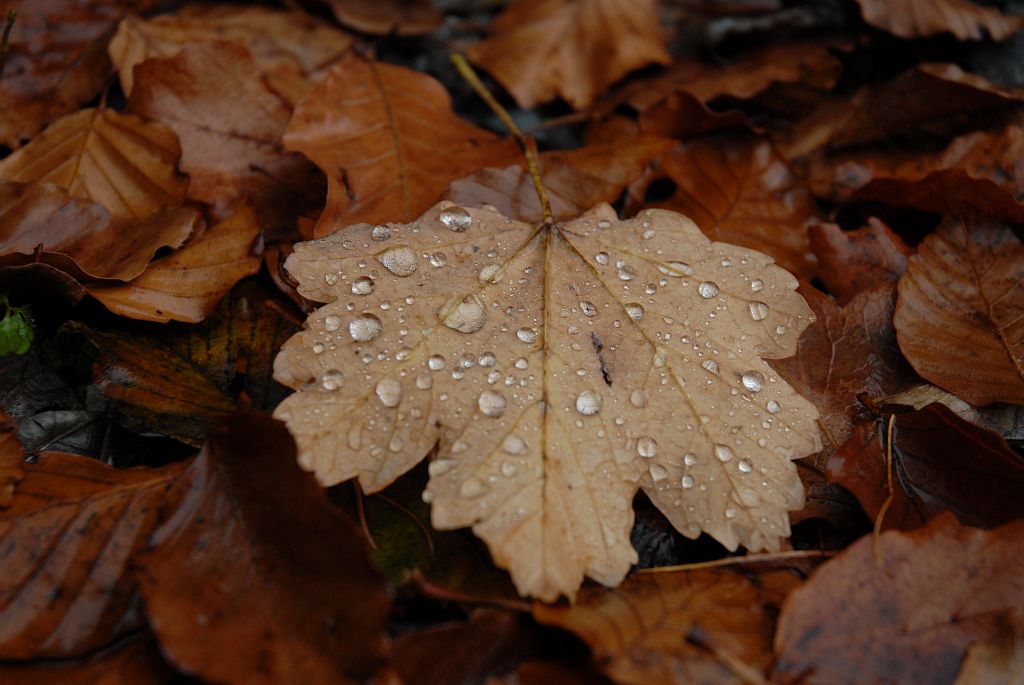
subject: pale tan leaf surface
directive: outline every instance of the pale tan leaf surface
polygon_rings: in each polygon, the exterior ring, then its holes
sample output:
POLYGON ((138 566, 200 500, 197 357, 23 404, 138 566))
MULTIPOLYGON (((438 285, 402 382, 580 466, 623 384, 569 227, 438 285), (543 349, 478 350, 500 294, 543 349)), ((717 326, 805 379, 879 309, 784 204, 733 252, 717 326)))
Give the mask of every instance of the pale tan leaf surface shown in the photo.
POLYGON ((255 274, 259 270, 261 259, 254 249, 259 235, 259 225, 252 209, 244 205, 230 218, 214 226, 182 249, 155 261, 141 276, 123 285, 95 285, 87 288, 88 292, 116 314, 136 319, 164 322, 174 320, 194 323, 205 319, 216 307, 221 298, 242 278, 255 274))
POLYGON ((332 68, 322 85, 296 109, 284 138, 286 148, 304 153, 328 175, 328 201, 315 230, 319 237, 350 224, 358 222, 412 221, 438 200, 448 183, 482 167, 508 164, 518 158, 517 148, 511 140, 504 140, 457 117, 452 111, 450 98, 442 85, 431 77, 404 67, 376 62, 352 53, 332 68))
POLYGON ((183 207, 164 210, 147 220, 123 223, 115 222, 109 211, 97 203, 71 197, 67 191, 53 184, 44 182, 27 183, 0 181, 0 265, 26 264, 38 260, 54 266, 80 280, 90 278, 130 280, 145 271, 156 251, 163 247, 177 248, 190 236, 199 217, 196 211, 183 207))
POLYGON ((894 319, 899 346, 910 363, 922 377, 976 405, 1003 402, 1024 403, 1024 245, 1011 228, 993 220, 947 219, 938 230, 924 240, 899 283, 899 297, 894 319))
POLYGON ((1010 615, 1004 622, 1003 630, 997 635, 986 640, 978 641, 969 647, 954 685, 1024 685, 1024 621, 1019 610, 1010 615))
POLYGON ((188 183, 175 169, 181 150, 174 132, 159 122, 148 122, 137 116, 104 109, 85 109, 61 118, 30 143, 0 162, 0 179, 22 182, 40 181, 53 183, 67 190, 73 197, 96 202, 104 206, 116 222, 148 219, 165 207, 177 207, 184 199, 188 183))
POLYGON ((351 36, 306 14, 278 11, 260 7, 241 7, 225 5, 187 6, 175 14, 161 15, 147 20, 131 15, 122 21, 108 48, 112 60, 118 69, 123 90, 130 96, 133 86, 134 66, 147 59, 173 57, 185 43, 224 41, 241 44, 248 49, 258 67, 266 73, 295 66, 304 75, 312 74, 340 57, 352 44, 351 36))
POLYGON ((328 485, 356 477, 370 493, 386 486, 440 444, 424 497, 433 503, 432 522, 441 529, 469 526, 488 543, 497 564, 509 568, 520 593, 547 599, 574 594, 585 574, 609 586, 618 583, 638 557, 629 544, 633 494, 641 486, 680 531, 693 538, 706 531, 728 547, 776 548, 789 530, 787 512, 803 505, 803 491, 792 460, 820 449, 815 408, 796 394, 759 358, 790 355, 813 314, 795 290, 798 281, 763 254, 707 239, 690 219, 657 209, 621 223, 607 204, 582 218, 549 229, 516 222, 488 210, 467 210, 443 201, 410 225, 353 226, 318 241, 297 244, 286 265, 305 297, 327 304, 309 316, 305 330, 286 343, 275 363, 275 378, 298 390, 275 411, 297 438, 301 462, 328 485))
POLYGON ((983 6, 969 0, 857 0, 865 21, 871 25, 901 37, 909 39, 950 33, 962 40, 1004 40, 1024 27, 1024 18, 1004 14, 994 8, 983 6))
POLYGON ((665 64, 670 61, 657 16, 656 3, 651 0, 520 0, 511 5, 491 23, 495 36, 467 48, 467 56, 494 76, 514 97, 521 106, 529 107, 561 97, 578 109, 588 106, 602 91, 634 69, 653 63, 665 64))

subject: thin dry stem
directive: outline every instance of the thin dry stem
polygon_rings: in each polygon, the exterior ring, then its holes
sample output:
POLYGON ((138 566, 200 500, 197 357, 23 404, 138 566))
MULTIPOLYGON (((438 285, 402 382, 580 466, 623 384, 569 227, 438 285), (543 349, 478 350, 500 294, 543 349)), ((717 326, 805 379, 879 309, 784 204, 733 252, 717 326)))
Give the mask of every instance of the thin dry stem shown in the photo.
POLYGON ((893 484, 893 442, 894 414, 890 414, 887 423, 885 456, 887 476, 887 484, 888 494, 879 511, 874 523, 873 537, 876 563, 881 563, 880 550, 878 543, 884 518, 894 499, 895 494, 893 484))
POLYGON ((534 140, 522 132, 507 111, 494 97, 481 81, 464 56, 458 52, 449 57, 458 72, 501 120, 516 140, 522 151, 541 206, 543 224, 552 224, 552 213, 548 196, 542 182, 537 148, 534 140))
POLYGON ((693 570, 743 564, 794 560, 799 559, 822 558, 830 558, 835 554, 829 551, 809 550, 797 550, 775 553, 755 554, 694 563, 645 569, 636 572, 640 574, 660 573, 693 570))

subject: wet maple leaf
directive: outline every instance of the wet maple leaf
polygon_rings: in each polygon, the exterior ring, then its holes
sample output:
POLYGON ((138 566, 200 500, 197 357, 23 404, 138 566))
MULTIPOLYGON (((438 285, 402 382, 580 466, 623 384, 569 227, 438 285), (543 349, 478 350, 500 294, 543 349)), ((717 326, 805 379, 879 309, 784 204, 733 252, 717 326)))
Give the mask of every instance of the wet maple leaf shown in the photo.
POLYGON ((798 281, 758 251, 709 241, 691 220, 673 212, 650 210, 622 223, 607 204, 563 225, 536 226, 507 219, 496 212, 441 202, 411 224, 355 225, 320 240, 298 244, 286 264, 305 297, 327 304, 309 316, 305 330, 287 342, 275 363, 275 378, 298 390, 275 410, 297 438, 300 462, 328 485, 356 477, 367 491, 381 490, 440 444, 423 498, 433 503, 432 522, 438 528, 470 527, 487 542, 498 565, 509 568, 519 592, 547 599, 574 594, 585 574, 609 586, 618 583, 638 557, 629 542, 633 496, 641 486, 678 529, 692 538, 706 531, 728 547, 777 548, 789 529, 787 511, 801 507, 804 493, 791 460, 820 449, 816 409, 787 386, 760 357, 788 356, 814 314, 794 290, 798 281))

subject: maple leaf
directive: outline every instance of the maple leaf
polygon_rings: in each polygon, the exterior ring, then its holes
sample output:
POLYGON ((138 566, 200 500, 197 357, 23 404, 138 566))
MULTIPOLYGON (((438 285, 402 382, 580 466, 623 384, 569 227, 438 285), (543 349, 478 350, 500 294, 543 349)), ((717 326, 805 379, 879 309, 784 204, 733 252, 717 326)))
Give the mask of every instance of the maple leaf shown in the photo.
POLYGON ((498 565, 509 568, 519 592, 547 599, 573 594, 586 574, 609 586, 618 583, 638 557, 629 542, 632 497, 641 486, 678 529, 692 538, 706 531, 728 547, 775 548, 789 529, 787 512, 803 505, 803 490, 791 460, 820 449, 815 408, 791 390, 760 357, 789 356, 813 314, 795 290, 797 281, 767 256, 745 248, 709 241, 691 220, 673 212, 650 210, 621 223, 607 204, 568 224, 540 227, 511 220, 487 209, 467 209, 443 201, 411 224, 355 225, 318 241, 297 244, 286 265, 305 297, 328 304, 310 315, 304 330, 286 343, 275 362, 275 378, 298 390, 275 410, 298 439, 300 462, 328 485, 357 476, 367 492, 380 490, 416 464, 439 442, 424 498, 432 502, 433 525, 442 529, 469 526, 488 543, 498 565))
POLYGON ((670 61, 658 21, 655 3, 651 0, 520 0, 509 7, 490 24, 496 35, 467 49, 467 56, 489 72, 510 91, 520 105, 529 107, 561 96, 577 109, 588 106, 600 92, 632 70, 653 63, 666 63, 670 61))

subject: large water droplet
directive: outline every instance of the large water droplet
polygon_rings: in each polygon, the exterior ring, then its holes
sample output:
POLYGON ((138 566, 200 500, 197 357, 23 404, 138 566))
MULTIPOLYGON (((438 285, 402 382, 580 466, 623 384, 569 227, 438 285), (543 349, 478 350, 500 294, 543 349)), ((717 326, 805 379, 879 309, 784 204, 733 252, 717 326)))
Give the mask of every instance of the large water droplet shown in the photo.
POLYGON ((503 278, 504 274, 501 270, 501 264, 488 264, 482 268, 478 275, 478 280, 482 283, 499 283, 503 278))
POLYGON ((527 446, 524 440, 518 435, 513 434, 506 437, 502 444, 502 448, 507 454, 518 455, 525 453, 527 449, 527 446))
POLYGON ((474 333, 483 328, 486 322, 486 314, 484 304, 474 295, 468 295, 453 308, 450 308, 447 315, 444 319, 444 323, 447 327, 463 333, 474 333))
POLYGON ((431 254, 429 258, 430 263, 433 267, 438 268, 445 266, 447 262, 447 257, 445 253, 440 251, 438 251, 431 254))
POLYGON ((702 362, 701 366, 705 369, 711 373, 715 374, 719 374, 719 365, 717 361, 709 359, 702 362))
POLYGON ((650 463, 649 472, 653 481, 658 482, 665 480, 669 474, 667 468, 660 464, 656 463, 650 463))
POLYGON ((517 465, 513 462, 509 461, 503 461, 500 467, 500 471, 503 476, 508 477, 512 477, 517 474, 518 469, 517 465))
POLYGON ((405 245, 398 245, 381 252, 377 257, 378 261, 389 271, 396 276, 405 277, 409 276, 417 270, 417 258, 415 252, 409 247, 405 245))
POLYGON ((464 232, 471 226, 472 218, 470 214, 465 208, 454 206, 442 211, 439 215, 440 221, 446 226, 453 231, 460 232, 464 232))
POLYGON ((636 276, 636 272, 634 268, 627 264, 623 264, 619 266, 617 274, 620 280, 627 281, 633 280, 636 276))
POLYGON ((495 355, 491 352, 486 352, 480 356, 478 362, 481 367, 493 367, 496 363, 496 359, 495 355))
POLYGON ((625 308, 626 312, 630 319, 637 322, 643 319, 645 312, 644 307, 637 303, 626 303, 625 308))
POLYGON ((322 384, 324 389, 330 391, 335 391, 342 387, 344 379, 344 377, 341 371, 337 369, 330 369, 323 374, 322 379, 322 384))
POLYGON ((372 294, 375 289, 375 284, 372 278, 364 276, 358 278, 352 282, 351 289, 352 294, 363 296, 372 294))
POLYGON ((531 344, 537 341, 538 335, 537 330, 531 327, 523 327, 517 330, 516 335, 520 341, 531 344))
POLYGON ((657 442, 651 437, 645 436, 637 439, 637 451, 639 455, 646 458, 650 458, 656 456, 657 452, 657 442))
POLYGON ((379 336, 383 330, 383 325, 379 318, 372 314, 363 314, 353 319, 349 324, 349 331, 352 338, 357 341, 362 342, 368 342, 373 340, 379 336))
POLYGON ((676 277, 688 276, 694 274, 694 269, 687 263, 679 261, 670 261, 665 264, 659 265, 658 270, 663 274, 676 277))
POLYGON ((761 321, 768 317, 769 313, 769 308, 764 302, 754 301, 749 303, 749 309, 751 317, 755 321, 761 321))
POLYGON ((335 315, 328 315, 324 320, 324 326, 327 331, 332 332, 337 331, 341 326, 342 322, 341 318, 335 315))
POLYGON ((629 400, 632 405, 637 408, 643 408, 647 406, 648 400, 647 394, 643 391, 638 389, 631 392, 629 400))
POLYGON ((464 498, 471 499, 477 498, 481 496, 485 493, 487 488, 482 481, 475 477, 470 477, 461 484, 459 491, 460 496, 464 498))
POLYGON ((580 307, 581 311, 588 317, 592 317, 597 315, 597 310, 596 306, 592 303, 588 301, 580 301, 580 307))
POLYGON ((694 486, 695 482, 693 477, 689 475, 684 475, 681 480, 681 486, 685 489, 689 489, 694 486))
POLYGON ((587 416, 596 414, 600 411, 602 402, 600 395, 590 390, 585 390, 577 396, 575 404, 576 408, 579 413, 587 416))
POLYGON ((758 278, 756 278, 751 281, 750 286, 752 291, 757 292, 764 288, 764 281, 758 278))
POLYGON ((741 379, 745 388, 752 392, 758 392, 762 390, 764 386, 764 377, 758 371, 748 371, 743 373, 741 379))
POLYGON ((766 406, 767 411, 772 414, 776 414, 780 411, 781 407, 780 403, 775 400, 769 400, 766 406))
POLYGON ((452 470, 456 464, 455 460, 446 458, 439 458, 431 461, 428 465, 428 474, 432 477, 437 477, 445 474, 452 470))
POLYGON ((499 392, 489 390, 485 390, 480 395, 478 399, 478 407, 483 414, 489 417, 496 418, 501 416, 505 411, 507 404, 505 397, 499 392))
POLYGON ((595 260, 598 264, 603 265, 607 265, 609 262, 609 257, 608 253, 604 252, 600 252, 595 255, 595 260))
POLYGON ((426 373, 424 373, 417 376, 415 383, 416 387, 422 390, 426 390, 432 388, 433 380, 432 376, 426 373))
POLYGON ((708 281, 704 281, 699 284, 697 289, 700 296, 706 299, 710 299, 716 297, 720 291, 719 287, 714 282, 708 281))
POLYGON ((738 468, 740 472, 745 473, 750 473, 752 470, 752 463, 748 459, 744 458, 738 462, 738 468))
POLYGON ((446 362, 445 358, 441 355, 432 355, 428 360, 428 366, 431 370, 436 371, 440 370, 444 368, 446 362))
POLYGON ((384 378, 376 384, 375 392, 379 401, 386 407, 392 408, 398 406, 402 397, 402 387, 400 382, 394 378, 384 378))
POLYGON ((371 234, 373 239, 377 241, 383 241, 388 239, 392 236, 387 225, 376 225, 372 230, 371 234))
POLYGON ((714 454, 721 462, 726 462, 732 459, 734 455, 732 450, 728 446, 720 444, 716 444, 714 448, 714 454))
POLYGON ((685 466, 692 466, 696 464, 697 460, 696 455, 692 453, 686 453, 683 459, 685 466))

